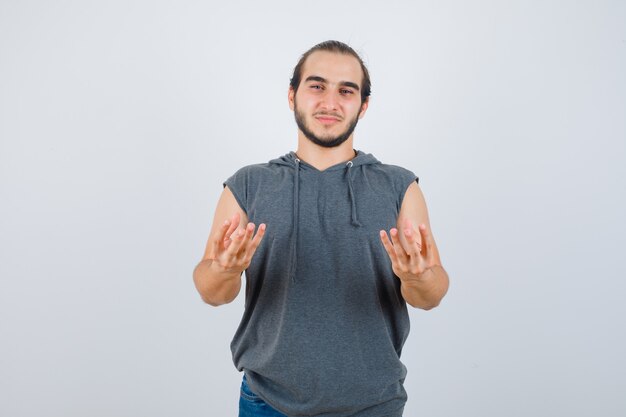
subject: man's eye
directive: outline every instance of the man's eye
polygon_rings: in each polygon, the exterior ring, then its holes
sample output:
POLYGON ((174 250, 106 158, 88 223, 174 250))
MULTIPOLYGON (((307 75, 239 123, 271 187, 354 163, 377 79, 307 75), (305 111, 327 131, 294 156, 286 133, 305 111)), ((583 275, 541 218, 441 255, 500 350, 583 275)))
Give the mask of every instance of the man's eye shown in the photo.
POLYGON ((311 85, 310 88, 315 89, 321 89, 323 88, 319 85, 311 85))
POLYGON ((346 89, 342 89, 341 92, 343 94, 353 94, 353 91, 351 90, 346 89))

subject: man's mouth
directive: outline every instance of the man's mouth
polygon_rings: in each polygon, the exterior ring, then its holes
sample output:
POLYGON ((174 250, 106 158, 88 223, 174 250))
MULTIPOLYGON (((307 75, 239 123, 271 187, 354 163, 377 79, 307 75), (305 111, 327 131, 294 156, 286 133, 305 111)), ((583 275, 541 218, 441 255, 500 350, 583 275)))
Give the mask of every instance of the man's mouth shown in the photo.
POLYGON ((318 115, 314 117, 321 123, 325 125, 328 125, 336 123, 340 121, 340 119, 336 117, 328 115, 318 115))

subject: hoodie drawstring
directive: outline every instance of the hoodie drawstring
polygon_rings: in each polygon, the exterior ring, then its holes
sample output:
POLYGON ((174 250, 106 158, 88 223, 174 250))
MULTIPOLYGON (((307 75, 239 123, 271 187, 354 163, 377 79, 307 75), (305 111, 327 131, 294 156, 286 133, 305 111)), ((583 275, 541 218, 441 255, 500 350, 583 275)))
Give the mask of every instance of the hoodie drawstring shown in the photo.
POLYGON ((353 165, 353 161, 349 161, 345 164, 347 165, 346 175, 348 179, 348 184, 349 194, 351 202, 351 223, 353 226, 360 227, 361 223, 359 222, 357 217, 356 202, 354 195, 353 187, 352 182, 352 177, 350 172, 353 165))
POLYGON ((297 265, 297 245, 298 235, 299 213, 299 182, 300 160, 297 158, 295 158, 295 169, 294 186, 293 209, 293 226, 291 252, 291 262, 289 274, 293 282, 295 282, 295 276, 297 265))
MULTIPOLYGON (((289 271, 289 275, 294 283, 296 280, 297 256, 297 252, 299 217, 299 181, 301 160, 294 155, 295 167, 293 205, 293 226, 291 240, 291 259, 289 271)), ((348 161, 346 164, 346 174, 348 185, 349 196, 351 204, 351 224, 356 227, 360 227, 363 225, 358 221, 356 202, 352 180, 351 169, 353 166, 353 161, 348 161)))

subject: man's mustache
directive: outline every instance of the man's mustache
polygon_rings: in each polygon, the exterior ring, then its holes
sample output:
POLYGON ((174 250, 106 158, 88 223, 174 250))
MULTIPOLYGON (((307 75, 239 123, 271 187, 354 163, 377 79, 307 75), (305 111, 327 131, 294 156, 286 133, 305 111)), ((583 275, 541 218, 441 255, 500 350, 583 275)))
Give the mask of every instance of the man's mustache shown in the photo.
POLYGON ((321 116, 328 116, 333 117, 339 120, 343 120, 343 117, 340 115, 336 113, 326 112, 318 112, 313 114, 314 117, 321 116))

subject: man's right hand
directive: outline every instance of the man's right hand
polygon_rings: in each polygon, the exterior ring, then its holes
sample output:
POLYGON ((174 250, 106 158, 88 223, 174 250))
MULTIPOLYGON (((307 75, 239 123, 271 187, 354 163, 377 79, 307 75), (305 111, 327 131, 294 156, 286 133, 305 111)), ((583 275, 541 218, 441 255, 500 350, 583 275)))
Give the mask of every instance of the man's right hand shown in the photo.
POLYGON ((215 306, 230 303, 239 293, 241 286, 241 274, 248 267, 255 252, 261 242, 266 229, 265 224, 260 224, 255 236, 255 225, 249 222, 247 217, 227 185, 223 191, 218 202, 202 260, 194 267, 193 278, 196 288, 204 301, 209 304, 215 306))
POLYGON ((253 223, 248 223, 245 228, 240 227, 240 213, 235 213, 230 219, 225 221, 222 225, 214 234, 211 239, 211 246, 209 258, 213 260, 211 266, 218 269, 221 272, 241 274, 248 266, 265 233, 266 225, 262 223, 259 226, 256 235, 254 234, 256 225, 253 223))

